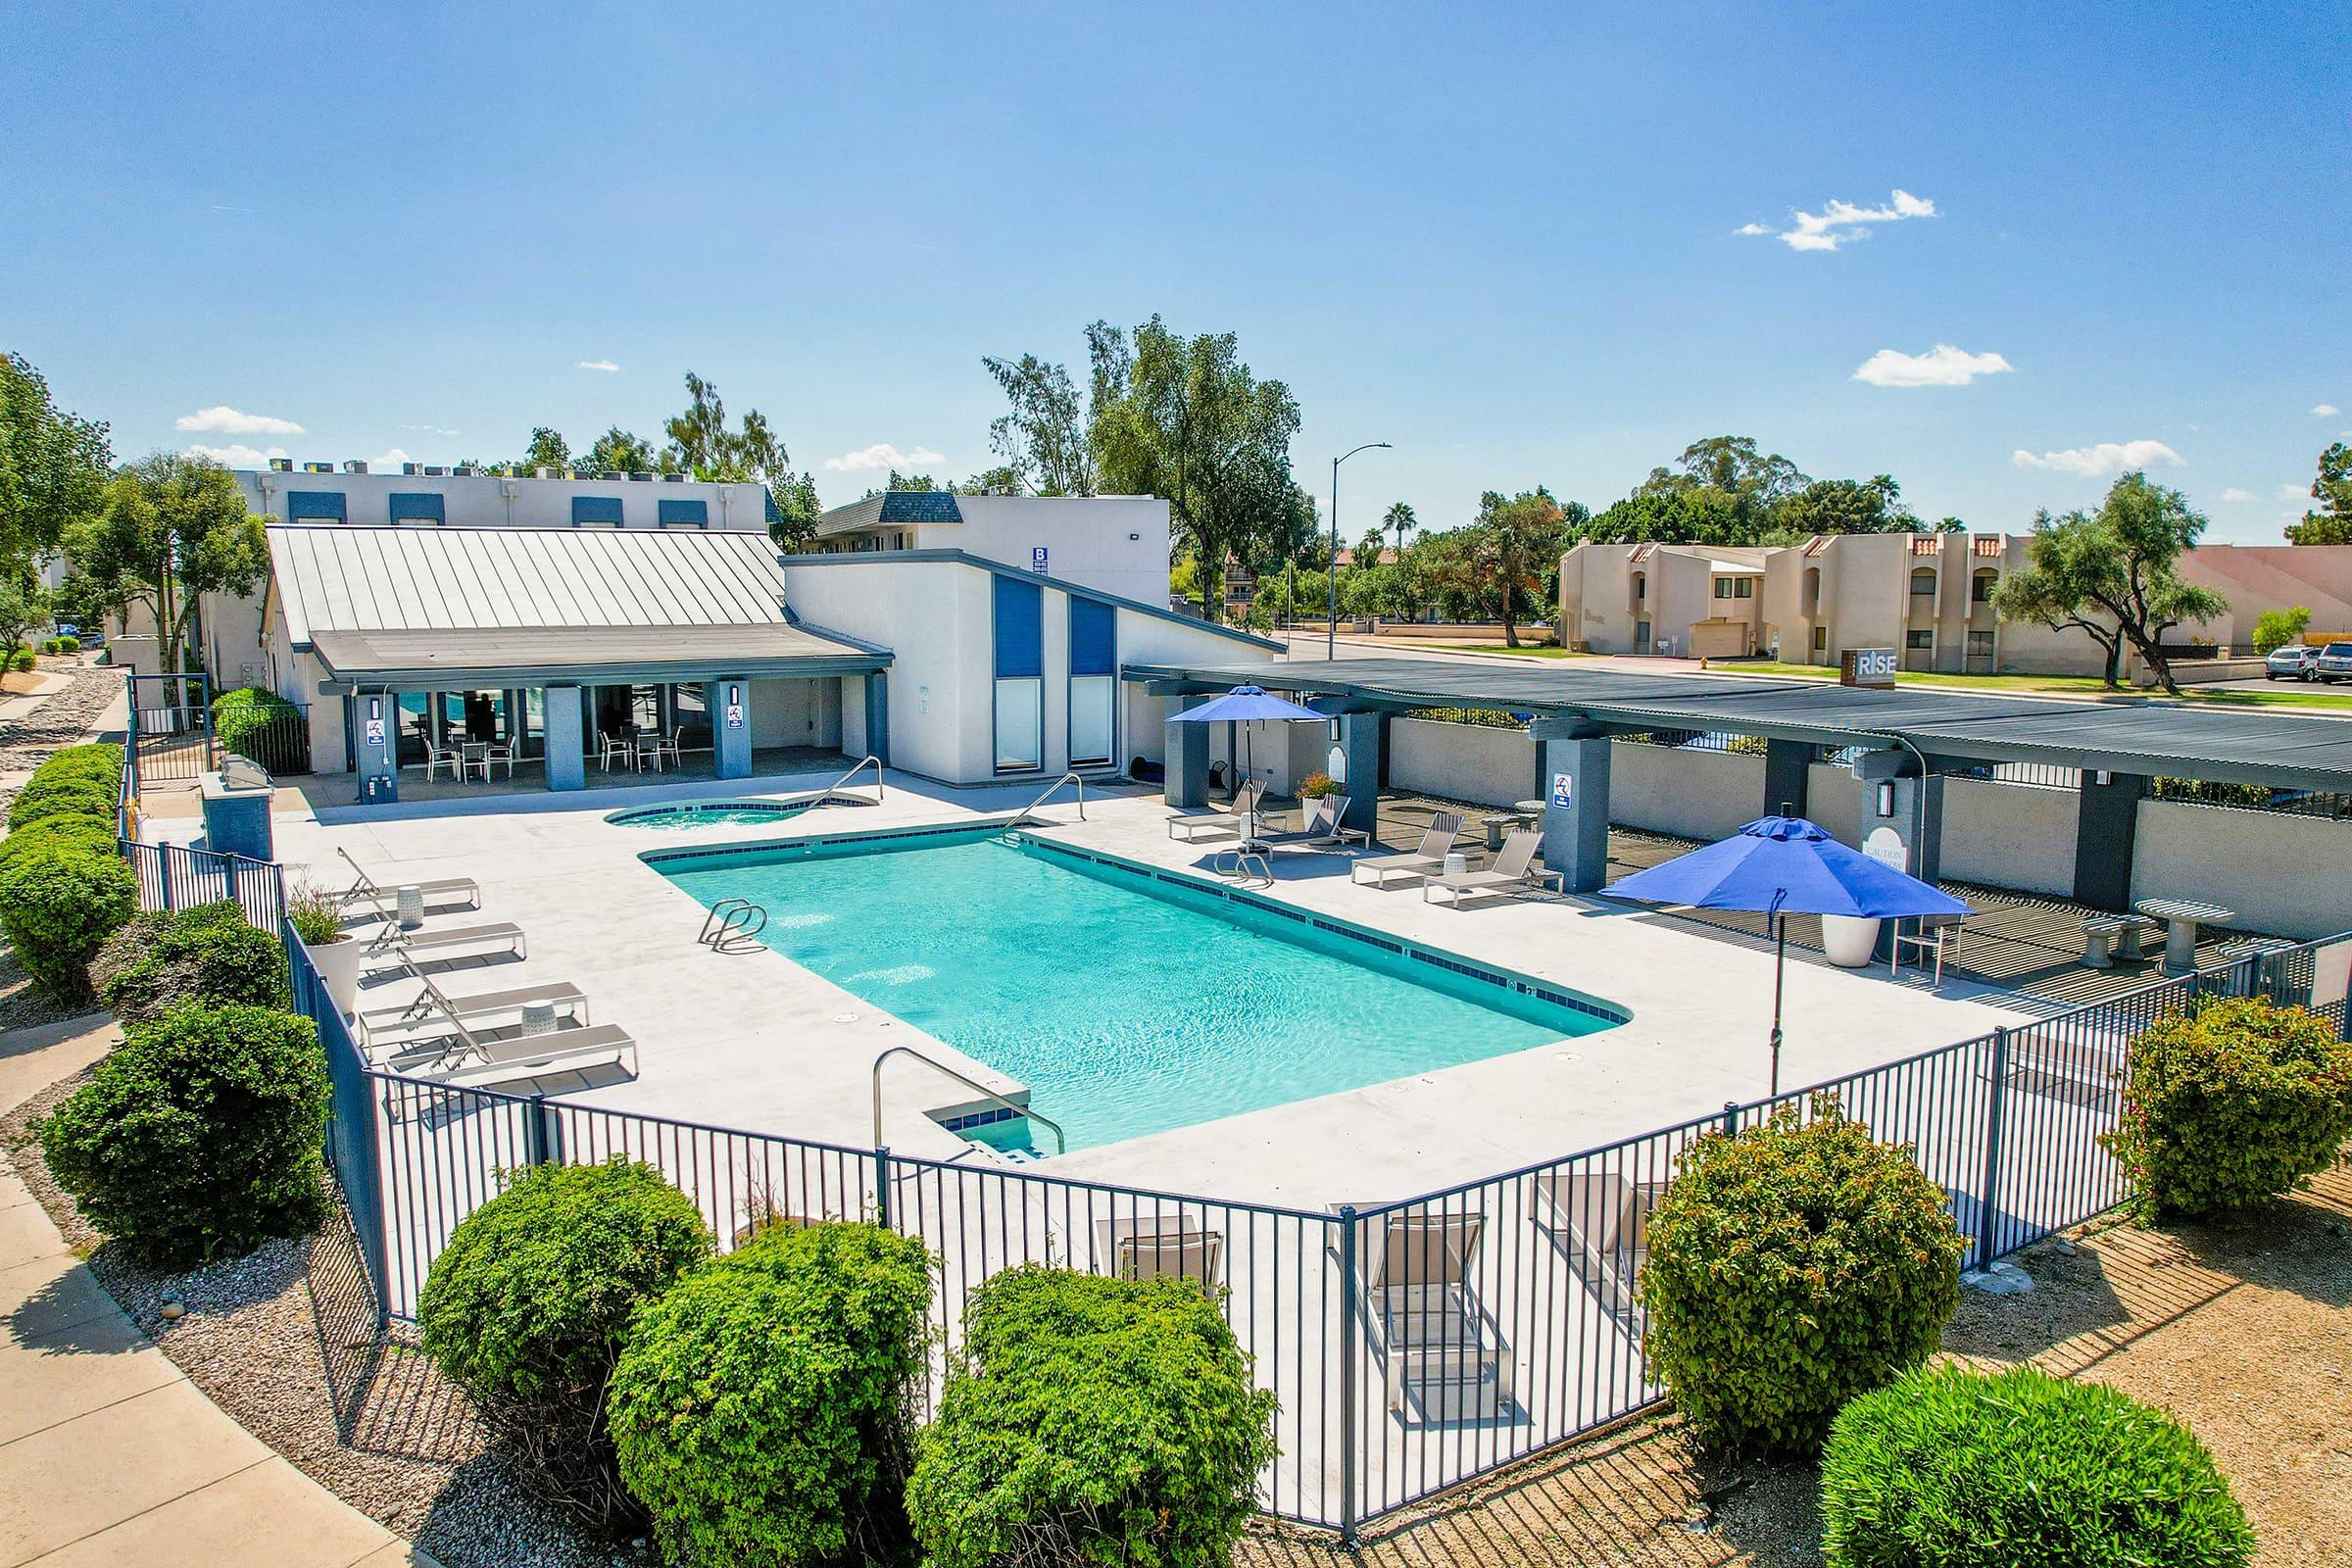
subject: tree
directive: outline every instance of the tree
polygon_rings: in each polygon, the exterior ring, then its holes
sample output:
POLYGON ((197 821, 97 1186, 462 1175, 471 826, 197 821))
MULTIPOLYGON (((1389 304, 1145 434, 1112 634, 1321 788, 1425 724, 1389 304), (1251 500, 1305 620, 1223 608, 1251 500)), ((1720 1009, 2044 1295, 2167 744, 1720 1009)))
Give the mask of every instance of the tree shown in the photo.
POLYGON ((982 470, 950 488, 960 494, 1019 494, 1024 487, 1018 470, 1010 465, 1002 465, 982 470))
POLYGON ((2186 583, 2177 574, 2177 561, 2202 534, 2208 519, 2188 506, 2183 492, 2152 483, 2141 471, 2119 477, 2095 514, 2078 511, 2053 519, 2046 511, 2036 514, 2026 569, 2006 575, 1994 589, 1993 602, 2001 617, 2082 630, 2105 650, 2104 683, 2118 687, 2124 650, 2135 651, 2164 689, 2177 697, 2180 691, 2162 648, 2163 635, 2185 621, 2213 619, 2228 612, 2228 601, 2216 591, 2186 583))
POLYGON ((519 470, 528 474, 542 467, 555 468, 560 474, 570 467, 570 453, 567 441, 557 431, 548 427, 533 427, 524 455, 518 462, 519 470))
POLYGON ((1531 608, 1542 604, 1544 585, 1569 538, 1568 514, 1544 487, 1506 499, 1498 492, 1483 493, 1477 519, 1464 527, 1422 539, 1416 565, 1426 571, 1442 605, 1451 612, 1499 618, 1507 646, 1518 647, 1517 622, 1531 608))
POLYGON ((1728 498, 1740 527, 1753 531, 1766 526, 1772 510, 1810 484, 1810 479, 1782 455, 1762 453, 1753 438, 1722 436, 1702 439, 1686 448, 1672 468, 1656 467, 1634 494, 1666 495, 1694 492, 1713 492, 1728 498))
POLYGON ((821 510, 810 473, 792 470, 786 447, 759 410, 746 411, 740 429, 730 429, 716 385, 688 370, 685 374, 689 408, 663 424, 668 443, 656 460, 661 472, 685 472, 708 482, 762 482, 767 488, 769 532, 782 549, 802 550, 814 536, 821 510))
POLYGON ((160 452, 122 470, 106 488, 103 512, 74 527, 65 541, 68 555, 91 587, 89 591, 110 612, 125 616, 134 606, 150 611, 169 671, 183 670, 186 635, 203 594, 247 595, 265 579, 270 566, 263 519, 249 513, 244 497, 225 468, 209 459, 160 452))
POLYGON ((1092 495, 1096 492, 1097 476, 1089 436, 1089 419, 1065 368, 1026 353, 1016 362, 984 356, 983 365, 1005 394, 1011 408, 990 424, 990 446, 1015 477, 1015 485, 1042 495, 1092 495))
POLYGON ((2296 545, 2352 544, 2352 446, 2340 441, 2330 445, 2320 457, 2317 475, 2309 493, 2319 505, 2283 531, 2289 542, 2296 545))
POLYGON ((1394 532, 1400 557, 1406 543, 1406 538, 1418 525, 1414 509, 1405 502, 1393 503, 1384 514, 1382 525, 1385 531, 1394 532))
POLYGON ((0 571, 22 578, 28 574, 33 557, 56 550, 69 528, 100 512, 113 461, 107 426, 56 409, 44 378, 21 355, 0 355, 0 571))
POLYGON ((612 426, 593 443, 584 458, 584 466, 602 471, 642 472, 653 471, 656 466, 656 458, 650 442, 617 426, 612 426))
POLYGON ((25 645, 29 631, 47 622, 50 612, 48 598, 37 584, 0 576, 0 654, 9 654, 25 645))
POLYGON ((1290 468, 1290 444, 1300 423, 1297 402, 1284 382, 1256 379, 1240 358, 1234 333, 1179 336, 1155 317, 1127 335, 1099 321, 1088 328, 1095 389, 1089 435, 1100 481, 1109 489, 1167 498, 1176 540, 1196 554, 1204 606, 1222 605, 1222 573, 1226 560, 1287 548, 1297 539, 1303 507, 1290 468))
POLYGON ((767 485, 769 533, 780 548, 797 553, 806 549, 815 537, 822 509, 810 473, 785 471, 769 480, 767 485))
POLYGON ((2266 656, 2279 648, 2298 642, 2308 628, 2312 615, 2310 608, 2298 606, 2286 609, 2265 610, 2258 614, 2253 637, 2253 646, 2258 655, 2266 656))
POLYGON ((1817 480, 1780 502, 1772 511, 1772 522, 1776 527, 1796 535, 1899 532, 1917 530, 1920 520, 1899 500, 1899 485, 1890 475, 1881 474, 1868 481, 1845 479, 1817 480))
POLYGON ((1366 568, 1379 564, 1387 543, 1385 525, 1376 524, 1366 530, 1353 547, 1353 560, 1356 566, 1366 568))

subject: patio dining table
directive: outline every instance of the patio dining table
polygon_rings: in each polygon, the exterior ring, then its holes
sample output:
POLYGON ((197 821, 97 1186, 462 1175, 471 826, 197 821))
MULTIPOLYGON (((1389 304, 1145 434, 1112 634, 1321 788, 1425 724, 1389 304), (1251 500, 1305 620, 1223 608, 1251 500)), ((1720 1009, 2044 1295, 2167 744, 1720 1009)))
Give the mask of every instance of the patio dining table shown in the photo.
POLYGON ((2223 924, 2236 917, 2236 912, 2225 906, 2199 901, 2151 899, 2138 902, 2134 906, 2139 913, 2165 921, 2167 927, 2163 967, 2166 973, 2180 974, 2193 971, 2196 965, 2195 954, 2200 924, 2223 924))

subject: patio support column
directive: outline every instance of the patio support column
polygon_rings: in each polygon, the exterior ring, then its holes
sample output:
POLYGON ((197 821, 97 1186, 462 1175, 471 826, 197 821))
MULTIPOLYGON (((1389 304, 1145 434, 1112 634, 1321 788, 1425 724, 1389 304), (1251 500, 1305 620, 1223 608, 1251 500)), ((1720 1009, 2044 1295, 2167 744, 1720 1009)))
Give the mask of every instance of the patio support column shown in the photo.
POLYGON ((875 670, 866 674, 862 679, 866 743, 865 752, 877 758, 886 768, 890 762, 890 742, 887 671, 875 670))
POLYGON ((2078 795, 2078 821, 2072 892, 2074 902, 2093 908, 2122 912, 2130 909, 2138 804, 2148 789, 2144 776, 2117 773, 2102 774, 2086 769, 2082 772, 2078 795))
POLYGON ((1818 749, 1810 742, 1767 739, 1765 758, 1765 784, 1761 814, 1778 814, 1786 808, 1790 815, 1806 815, 1809 769, 1818 749))
POLYGON ((552 791, 583 789, 585 784, 582 690, 576 686, 550 686, 543 691, 543 745, 546 787, 552 791))
POLYGON ((1178 723, 1171 714, 1199 705, 1205 698, 1190 696, 1172 696, 1167 699, 1171 715, 1165 722, 1163 800, 1171 808, 1191 808, 1208 806, 1209 726, 1204 723, 1178 723))
POLYGON ((1569 893, 1587 893, 1600 889, 1607 881, 1611 740, 1605 728, 1576 717, 1543 717, 1530 726, 1543 767, 1543 857, 1545 867, 1560 874, 1569 893))
POLYGON ((748 717, 749 681, 739 676, 708 681, 705 700, 713 724, 714 776, 722 779, 748 777, 752 770, 752 734, 748 717))
POLYGON ((400 765, 395 748, 400 744, 400 699, 387 692, 363 692, 351 702, 359 733, 352 744, 352 756, 357 760, 361 806, 387 806, 400 799, 400 765))
POLYGON ((1338 745, 1345 773, 1344 783, 1349 804, 1339 825, 1377 835, 1377 814, 1383 770, 1384 713, 1375 712, 1350 712, 1338 715, 1338 745))

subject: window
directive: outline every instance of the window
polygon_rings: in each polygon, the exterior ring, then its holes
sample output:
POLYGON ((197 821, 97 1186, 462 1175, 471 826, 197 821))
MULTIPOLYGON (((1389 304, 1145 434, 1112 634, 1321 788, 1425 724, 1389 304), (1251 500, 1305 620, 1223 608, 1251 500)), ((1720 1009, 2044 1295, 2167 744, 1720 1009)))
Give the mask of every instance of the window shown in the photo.
POLYGON ((571 521, 573 526, 601 525, 618 527, 623 525, 622 499, 616 496, 593 496, 581 495, 572 497, 570 503, 571 521))
POLYGON ((1813 628, 1812 637, 1812 647, 1817 652, 1827 652, 1828 627, 1818 625, 1813 628))
POLYGON ((1728 578, 1715 578, 1713 585, 1713 597, 1719 600, 1729 600, 1732 596, 1732 580, 1728 578))
POLYGON ((1972 660, 1992 658, 1994 653, 1994 634, 1989 631, 1969 631, 1967 635, 1967 655, 1972 660))
POLYGON ((389 519, 395 525, 414 522, 440 526, 446 522, 444 497, 437 493, 406 493, 394 492, 388 498, 389 519))
POLYGON ((1934 649, 1934 632, 1928 629, 1906 630, 1905 645, 1907 649, 1924 651, 1934 649))
POLYGON ((1933 596, 1936 590, 1936 575, 1933 569, 1923 568, 1913 571, 1910 580, 1910 591, 1913 596, 1933 596))
POLYGON ((347 497, 341 492, 289 491, 286 498, 286 514, 288 522, 318 521, 347 522, 347 497))
POLYGON ((663 499, 658 500, 657 521, 660 527, 684 526, 708 528, 708 503, 700 499, 663 499))
POLYGON ((1115 612, 1111 606, 1072 597, 1068 600, 1069 679, 1068 683, 1069 765, 1106 764, 1112 760, 1115 724, 1115 612))
POLYGON ((999 576, 994 581, 995 769, 1000 772, 1036 770, 1044 766, 1043 736, 1042 589, 1036 584, 999 576))
POLYGON ((1743 577, 1734 580, 1735 599, 1752 599, 1755 584, 1753 579, 1743 577))
POLYGON ((1997 574, 1990 571, 1978 572, 1973 578, 1971 586, 1971 601, 1976 604, 1989 604, 1991 593, 1997 581, 1997 574))

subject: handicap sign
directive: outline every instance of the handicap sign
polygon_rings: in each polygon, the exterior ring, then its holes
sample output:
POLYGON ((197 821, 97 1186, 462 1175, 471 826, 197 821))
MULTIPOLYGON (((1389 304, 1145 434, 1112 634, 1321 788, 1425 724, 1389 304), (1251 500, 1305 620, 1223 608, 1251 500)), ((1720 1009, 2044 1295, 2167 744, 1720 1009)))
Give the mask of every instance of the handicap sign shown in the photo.
POLYGON ((1047 546, 1037 546, 1032 549, 1030 569, 1035 573, 1044 574, 1049 572, 1049 551, 1047 546))
POLYGON ((1563 771, 1552 773, 1549 805, 1554 808, 1567 808, 1572 803, 1573 775, 1563 771))

